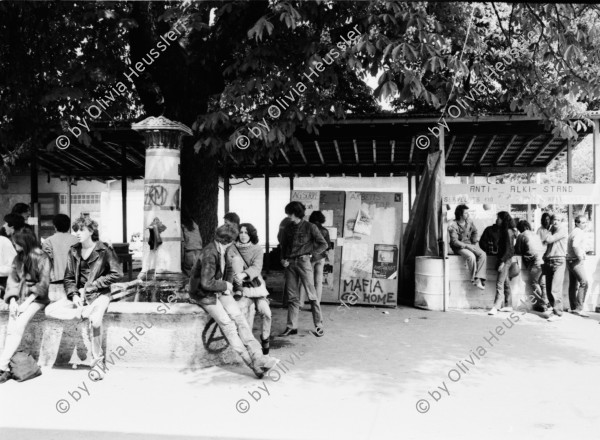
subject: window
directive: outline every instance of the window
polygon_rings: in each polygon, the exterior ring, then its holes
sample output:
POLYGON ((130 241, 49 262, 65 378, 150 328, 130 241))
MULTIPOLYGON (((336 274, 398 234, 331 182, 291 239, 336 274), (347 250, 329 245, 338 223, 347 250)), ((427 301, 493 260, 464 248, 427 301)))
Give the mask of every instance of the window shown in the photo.
MULTIPOLYGON (((71 194, 71 204, 100 204, 100 193, 87 193, 89 194, 82 193, 77 194, 71 194)), ((67 204, 67 194, 60 194, 60 204, 67 204)))

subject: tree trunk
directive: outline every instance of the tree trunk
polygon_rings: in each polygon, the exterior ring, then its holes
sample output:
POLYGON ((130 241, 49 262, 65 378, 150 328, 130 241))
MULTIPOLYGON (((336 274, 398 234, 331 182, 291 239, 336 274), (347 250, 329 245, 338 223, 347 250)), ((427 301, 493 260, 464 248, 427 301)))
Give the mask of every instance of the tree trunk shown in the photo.
POLYGON ((215 157, 206 157, 204 152, 195 153, 192 144, 189 142, 184 144, 181 154, 181 172, 182 206, 186 206, 194 220, 198 224, 204 246, 213 239, 215 230, 219 223, 218 214, 218 205, 219 177, 217 161, 215 157))

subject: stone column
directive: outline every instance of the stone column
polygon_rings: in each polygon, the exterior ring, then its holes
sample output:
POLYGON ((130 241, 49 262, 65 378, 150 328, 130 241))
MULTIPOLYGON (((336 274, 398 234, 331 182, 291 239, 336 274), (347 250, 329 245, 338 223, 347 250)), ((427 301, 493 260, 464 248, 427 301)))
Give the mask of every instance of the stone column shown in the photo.
POLYGON ((171 121, 161 116, 159 117, 150 117, 138 123, 132 124, 132 129, 138 131, 144 136, 146 145, 146 155, 144 189, 144 236, 142 270, 140 274, 141 279, 149 277, 157 279, 169 279, 181 276, 181 242, 182 238, 180 208, 180 152, 183 136, 192 135, 192 131, 186 126, 180 123, 171 121), (155 249, 151 249, 149 245, 150 232, 148 228, 154 226, 159 230, 162 243, 155 249))

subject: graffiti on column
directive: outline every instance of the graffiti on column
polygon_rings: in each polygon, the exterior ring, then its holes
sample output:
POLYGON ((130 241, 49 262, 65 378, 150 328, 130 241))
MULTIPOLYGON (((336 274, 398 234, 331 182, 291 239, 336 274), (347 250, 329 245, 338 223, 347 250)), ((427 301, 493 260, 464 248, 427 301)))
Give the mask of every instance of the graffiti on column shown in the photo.
POLYGON ((164 186, 160 185, 145 185, 144 194, 144 204, 147 205, 163 206, 167 200, 168 191, 164 186))

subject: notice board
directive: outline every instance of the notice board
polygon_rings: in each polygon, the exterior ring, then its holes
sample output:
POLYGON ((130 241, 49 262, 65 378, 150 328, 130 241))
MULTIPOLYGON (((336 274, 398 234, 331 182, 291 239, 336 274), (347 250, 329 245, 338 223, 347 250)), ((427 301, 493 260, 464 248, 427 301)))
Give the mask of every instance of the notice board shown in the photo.
POLYGON ((400 255, 401 249, 400 243, 402 235, 402 193, 361 192, 346 192, 342 260, 340 283, 340 297, 342 301, 360 304, 395 307, 397 305, 400 255))

